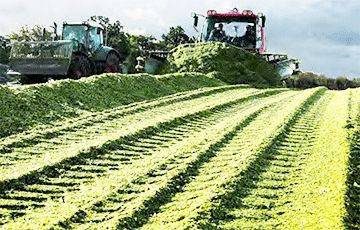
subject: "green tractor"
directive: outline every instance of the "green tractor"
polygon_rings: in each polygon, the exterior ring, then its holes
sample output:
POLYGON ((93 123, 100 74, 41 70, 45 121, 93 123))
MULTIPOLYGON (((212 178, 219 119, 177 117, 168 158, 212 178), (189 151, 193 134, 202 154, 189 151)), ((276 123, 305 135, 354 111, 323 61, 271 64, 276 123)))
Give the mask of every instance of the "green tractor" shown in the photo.
MULTIPOLYGON (((62 33, 61 40, 56 39, 53 41, 18 42, 13 44, 10 55, 10 68, 15 71, 21 74, 22 78, 22 82, 27 83, 39 82, 49 78, 56 79, 68 78, 77 79, 90 76, 94 74, 121 72, 120 61, 121 63, 121 56, 118 51, 110 47, 106 46, 106 42, 104 39, 105 30, 100 26, 92 25, 87 22, 79 24, 72 24, 64 23, 62 33)), ((55 23, 55 32, 57 27, 55 23)))

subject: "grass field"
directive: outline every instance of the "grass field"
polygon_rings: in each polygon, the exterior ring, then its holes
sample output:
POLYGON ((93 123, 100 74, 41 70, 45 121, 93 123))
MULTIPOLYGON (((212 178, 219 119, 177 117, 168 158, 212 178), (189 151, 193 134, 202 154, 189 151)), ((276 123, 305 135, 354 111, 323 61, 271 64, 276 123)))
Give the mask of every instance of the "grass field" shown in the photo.
POLYGON ((102 107, 43 123, 38 121, 26 123, 26 132, 3 132, 0 141, 0 225, 2 229, 329 229, 360 229, 360 90, 331 91, 321 88, 299 91, 283 89, 255 89, 244 86, 226 86, 214 81, 212 87, 205 87, 200 83, 198 89, 184 88, 175 93, 170 90, 166 95, 157 94, 152 97, 102 107))

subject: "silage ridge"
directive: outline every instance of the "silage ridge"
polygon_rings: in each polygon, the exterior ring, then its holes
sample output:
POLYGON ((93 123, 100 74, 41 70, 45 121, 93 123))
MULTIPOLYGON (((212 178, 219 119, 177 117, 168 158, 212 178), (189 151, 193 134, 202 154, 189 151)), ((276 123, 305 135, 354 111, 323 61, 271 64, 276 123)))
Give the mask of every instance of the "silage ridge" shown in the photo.
POLYGON ((226 85, 222 82, 203 74, 195 73, 184 73, 182 74, 173 74, 160 78, 146 74, 131 75, 111 74, 106 74, 79 80, 64 80, 49 84, 34 85, 12 89, 4 86, 0 90, 0 136, 1 138, 14 134, 23 132, 40 124, 47 124, 67 118, 81 115, 87 111, 96 112, 149 99, 152 99, 180 92, 206 87, 213 87, 226 85))

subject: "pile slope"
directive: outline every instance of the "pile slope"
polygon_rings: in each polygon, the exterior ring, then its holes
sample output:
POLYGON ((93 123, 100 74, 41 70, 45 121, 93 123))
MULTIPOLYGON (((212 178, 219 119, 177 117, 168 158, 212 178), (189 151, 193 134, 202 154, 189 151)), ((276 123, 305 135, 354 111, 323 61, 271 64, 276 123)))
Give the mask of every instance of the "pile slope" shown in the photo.
POLYGON ((221 80, 231 84, 236 84, 243 83, 259 85, 259 84, 270 85, 280 85, 281 78, 274 67, 259 57, 242 49, 225 43, 217 42, 213 42, 209 43, 201 43, 181 45, 173 50, 168 58, 168 62, 162 71, 169 72, 191 72, 212 73, 213 75, 221 80))
POLYGON ((359 90, 333 92, 320 88, 299 91, 286 89, 255 89, 237 85, 223 85, 198 89, 98 111, 89 111, 79 116, 29 128, 28 132, 14 134, 0 139, 0 225, 2 229, 217 229, 329 229, 358 228, 359 224, 359 156, 359 90))
POLYGON ((105 74, 79 80, 65 80, 59 81, 49 84, 43 84, 19 87, 19 88, 0 87, 0 137, 2 137, 27 130, 29 127, 40 124, 47 124, 63 118, 80 116, 90 112, 95 112, 141 101, 154 99, 164 96, 205 87, 212 87, 226 85, 223 82, 203 74, 191 73, 182 73, 180 74, 171 74, 160 76, 154 76, 146 74, 131 75, 111 74, 105 74))
POLYGON ((26 226, 37 229, 55 224, 63 225, 70 221, 76 221, 71 215, 77 215, 81 208, 85 210, 120 189, 132 180, 145 175, 154 167, 160 167, 178 158, 191 160, 195 150, 200 153, 211 145, 209 138, 215 142, 231 128, 252 117, 262 109, 296 94, 283 89, 265 90, 247 89, 241 86, 221 86, 185 92, 130 106, 123 106, 100 112, 92 112, 89 116, 72 118, 67 121, 50 124, 46 127, 32 128, 29 132, 13 135, 1 140, 0 198, 0 224, 4 224, 3 228, 17 228, 23 221, 27 222, 26 226), (190 158, 181 158, 185 150, 190 158))

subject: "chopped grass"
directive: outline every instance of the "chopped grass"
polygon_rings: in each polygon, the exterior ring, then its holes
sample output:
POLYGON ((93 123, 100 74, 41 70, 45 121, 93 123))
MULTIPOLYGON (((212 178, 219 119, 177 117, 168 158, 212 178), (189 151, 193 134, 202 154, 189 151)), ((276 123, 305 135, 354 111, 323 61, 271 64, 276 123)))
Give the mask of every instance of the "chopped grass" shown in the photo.
POLYGON ((242 83, 260 85, 280 85, 280 76, 274 67, 259 57, 246 51, 231 45, 223 43, 215 42, 213 43, 200 43, 180 46, 174 50, 168 59, 168 63, 164 67, 163 72, 193 72, 210 73, 217 78, 225 82, 232 84, 237 84, 242 83))
MULTIPOLYGON (((261 90, 227 85, 173 94, 162 98, 101 110, 106 106, 84 104, 82 110, 102 112, 86 112, 81 116, 34 127, 26 132, 2 138, 1 159, 3 181, 0 186, 0 226, 5 229, 17 229, 24 225, 39 229, 48 228, 99 229, 131 229, 143 227, 147 229, 302 229, 359 229, 359 133, 360 95, 358 90, 335 92, 322 89, 299 91, 280 89, 261 90)), ((187 82, 169 75, 153 77, 158 81, 171 80, 172 88, 182 84, 186 89, 196 75, 191 75, 187 82)), ((2 94, 14 94, 15 90, 3 88, 2 94)), ((33 87, 19 89, 18 93, 33 87)))
MULTIPOLYGON (((101 201, 109 192, 115 192, 116 188, 121 189, 129 182, 144 176, 154 167, 165 165, 167 161, 175 156, 192 155, 214 142, 228 130, 227 126, 235 126, 244 117, 270 104, 297 93, 294 92, 285 92, 267 99, 255 100, 255 98, 249 99, 247 105, 242 99, 235 104, 231 103, 241 92, 237 91, 227 97, 231 104, 222 103, 213 109, 191 114, 158 127, 154 126, 146 132, 143 131, 136 136, 123 138, 105 145, 97 151, 93 150, 79 155, 58 165, 53 166, 52 170, 43 171, 39 173, 41 181, 54 184, 53 178, 56 178, 56 184, 77 183, 70 188, 76 190, 65 193, 59 192, 58 186, 49 186, 49 189, 54 188, 53 192, 46 190, 42 184, 35 185, 36 179, 25 179, 26 188, 16 191, 12 189, 11 196, 24 191, 43 194, 47 196, 60 194, 64 197, 65 203, 57 198, 46 203, 50 204, 43 209, 29 210, 29 215, 22 220, 27 222, 32 229, 58 222, 61 218, 65 219, 73 215, 74 207, 81 209, 78 213, 84 213, 84 208, 99 199, 101 201), (119 166, 103 166, 94 164, 94 159, 103 163, 100 157, 106 155, 103 159, 119 166), (144 146, 138 141, 153 140, 160 141, 164 144, 149 144, 154 147, 148 149, 149 145, 144 146), (180 131, 173 129, 180 125, 190 130, 180 131), (100 169, 95 171, 91 169, 100 169), (48 171, 56 172, 54 174, 48 171), (123 180, 125 175, 127 179, 123 180), (39 221, 35 220, 40 217, 39 221)), ((225 97, 213 96, 208 100, 215 101, 225 97)), ((207 107, 204 102, 197 106, 190 106, 195 109, 202 106, 207 107)), ((19 219, 12 228, 22 225, 19 219)), ((183 111, 189 111, 189 109, 183 107, 183 111)), ((180 114, 178 110, 172 113, 180 114)), ((169 115, 169 111, 162 114, 169 115)), ((57 151, 61 154, 66 151, 57 151)), ((196 100, 193 105, 197 105, 196 100)))
POLYGON ((218 80, 203 74, 191 73, 183 73, 181 74, 172 74, 156 77, 146 74, 131 75, 107 74, 88 78, 76 81, 74 80, 64 80, 49 84, 26 86, 14 89, 6 87, 0 87, 0 137, 3 137, 26 130, 37 124, 47 124, 66 117, 75 117, 87 111, 95 112, 141 101, 153 99, 180 92, 192 90, 204 87, 211 87, 220 86, 226 84, 218 80))
MULTIPOLYGON (((295 97, 289 97, 288 99, 270 107, 252 121, 249 125, 239 132, 236 132, 223 146, 221 145, 214 149, 215 153, 211 160, 199 168, 199 173, 191 180, 177 193, 172 198, 170 202, 162 206, 159 211, 151 217, 143 229, 202 229, 196 226, 199 222, 198 218, 200 213, 207 212, 215 199, 229 189, 226 185, 237 178, 245 175, 241 174, 253 160, 257 158, 258 153, 276 138, 277 134, 282 133, 284 127, 298 112, 303 107, 305 102, 316 92, 308 91, 300 94, 295 97), (279 116, 274 116, 274 114, 279 114, 279 116)), ((241 229, 241 225, 240 227, 233 229, 241 229)))
POLYGON ((347 214, 344 219, 346 228, 349 229, 360 229, 360 89, 355 89, 350 91, 351 96, 349 102, 349 108, 350 114, 347 127, 349 132, 349 137, 351 145, 351 150, 349 160, 348 172, 347 179, 347 183, 346 204, 347 214))

